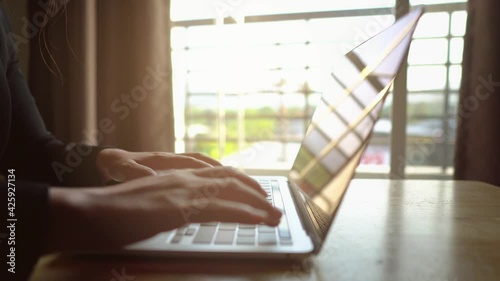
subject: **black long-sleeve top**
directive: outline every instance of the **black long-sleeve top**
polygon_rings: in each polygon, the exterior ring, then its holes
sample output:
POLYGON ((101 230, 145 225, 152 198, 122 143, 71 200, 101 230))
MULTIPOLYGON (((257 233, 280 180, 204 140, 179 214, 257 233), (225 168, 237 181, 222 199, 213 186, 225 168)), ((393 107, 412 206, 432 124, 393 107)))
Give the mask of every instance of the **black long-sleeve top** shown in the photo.
POLYGON ((0 225, 0 241, 2 263, 0 276, 7 276, 3 280, 27 280, 39 256, 44 252, 49 217, 48 191, 50 186, 94 186, 99 184, 100 180, 96 169, 95 159, 100 148, 82 145, 68 147, 47 131, 28 87, 27 83, 20 70, 16 52, 15 40, 3 4, 0 4, 0 155, 0 188, 2 196, 0 205, 3 214, 0 225), (7 270, 13 265, 7 264, 10 260, 11 247, 15 247, 15 275, 7 270), (10 181, 10 190, 8 182, 9 174, 14 175, 15 181, 10 181), (14 222, 15 228, 11 233, 11 228, 6 228, 14 222), (8 217, 18 221, 7 221, 8 217), (7 194, 9 199, 12 204, 8 205, 7 194), (15 234, 15 240, 9 238, 15 234), (15 170, 10 173, 11 168, 15 170))

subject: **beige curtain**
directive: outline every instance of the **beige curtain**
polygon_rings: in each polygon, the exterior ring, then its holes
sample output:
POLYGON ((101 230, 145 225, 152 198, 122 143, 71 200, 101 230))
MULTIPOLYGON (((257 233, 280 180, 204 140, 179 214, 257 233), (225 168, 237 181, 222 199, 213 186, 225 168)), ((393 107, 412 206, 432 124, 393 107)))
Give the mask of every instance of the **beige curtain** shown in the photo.
MULTIPOLYGON (((30 86, 36 99, 48 128, 63 141, 70 142, 86 141, 101 145, 110 145, 134 151, 173 151, 174 143, 170 49, 169 8, 169 0, 71 0, 65 10, 55 15, 47 13, 50 20, 47 29, 46 43, 40 38, 33 38, 31 44, 30 75, 30 86), (62 78, 58 76, 57 67, 61 70, 62 78), (54 73, 50 73, 46 63, 54 73)), ((48 12, 35 0, 30 2, 30 15, 34 20, 40 11, 48 12)))
POLYGON ((455 166, 455 178, 462 180, 477 180, 500 186, 500 52, 500 32, 498 28, 500 21, 498 14, 500 10, 500 0, 469 0, 468 7, 468 22, 465 43, 462 85, 460 93, 460 100, 458 114, 458 124, 455 166))

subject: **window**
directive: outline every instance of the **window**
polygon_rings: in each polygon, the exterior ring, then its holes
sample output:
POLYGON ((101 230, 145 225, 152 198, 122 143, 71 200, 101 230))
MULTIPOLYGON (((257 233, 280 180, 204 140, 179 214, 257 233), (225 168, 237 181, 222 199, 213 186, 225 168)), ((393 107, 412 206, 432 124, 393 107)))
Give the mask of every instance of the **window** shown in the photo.
MULTIPOLYGON (((270 0, 172 0, 171 18, 172 22, 172 52, 177 152, 201 151, 226 163, 248 169, 287 171, 292 165, 313 111, 323 90, 328 87, 329 75, 336 58, 393 23, 396 1, 380 0, 347 1, 297 0, 286 1, 270 0)), ((451 175, 456 124, 455 113, 457 108, 466 17, 466 5, 461 1, 438 1, 414 0, 408 4, 426 6, 426 13, 420 22, 408 59, 406 87, 401 94, 407 94, 406 127, 406 156, 400 160, 407 166, 406 173, 445 177, 451 175)), ((393 125, 402 118, 392 115, 392 94, 386 102, 367 150, 358 169, 358 174, 387 176, 391 168, 391 153, 395 155, 395 146, 390 141, 393 125)))

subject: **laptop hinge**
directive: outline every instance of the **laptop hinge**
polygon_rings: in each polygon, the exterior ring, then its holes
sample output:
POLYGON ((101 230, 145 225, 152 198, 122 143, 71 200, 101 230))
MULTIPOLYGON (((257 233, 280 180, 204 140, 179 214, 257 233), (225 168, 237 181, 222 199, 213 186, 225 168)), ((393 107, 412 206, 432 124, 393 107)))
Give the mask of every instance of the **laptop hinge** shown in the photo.
POLYGON ((308 234, 311 239, 313 243, 314 249, 313 253, 316 254, 320 251, 322 244, 322 239, 319 234, 314 227, 314 223, 308 213, 305 206, 304 201, 301 197, 302 196, 297 186, 294 185, 292 181, 288 180, 288 185, 292 195, 295 205, 297 206, 299 217, 305 228, 306 233, 308 234))

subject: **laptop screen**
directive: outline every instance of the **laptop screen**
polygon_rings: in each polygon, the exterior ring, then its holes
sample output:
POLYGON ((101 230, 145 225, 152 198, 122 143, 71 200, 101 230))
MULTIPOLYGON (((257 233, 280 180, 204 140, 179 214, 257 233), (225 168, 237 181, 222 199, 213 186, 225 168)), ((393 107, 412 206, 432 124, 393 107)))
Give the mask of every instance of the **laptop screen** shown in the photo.
POLYGON ((290 180, 301 190, 301 196, 305 203, 306 209, 320 237, 324 239, 331 224, 336 210, 351 179, 366 147, 376 121, 379 117, 385 99, 397 73, 408 52, 414 30, 423 11, 419 8, 400 19, 386 30, 375 36, 334 62, 334 67, 328 87, 324 92, 316 109, 289 176, 290 180))

